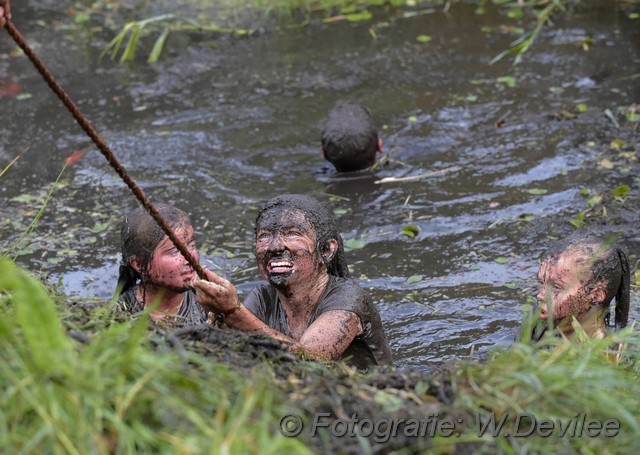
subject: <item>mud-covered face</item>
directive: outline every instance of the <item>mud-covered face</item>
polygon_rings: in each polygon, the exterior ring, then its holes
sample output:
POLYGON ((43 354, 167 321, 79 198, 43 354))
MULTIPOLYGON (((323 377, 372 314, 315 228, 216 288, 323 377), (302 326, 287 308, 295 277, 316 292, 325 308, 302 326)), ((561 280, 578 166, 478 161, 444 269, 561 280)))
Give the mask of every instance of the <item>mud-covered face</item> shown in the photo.
MULTIPOLYGON (((193 282, 195 275, 194 271, 180 252, 173 244, 166 234, 154 250, 147 272, 147 283, 166 288, 176 292, 184 292, 189 289, 193 289, 193 282)), ((186 226, 175 229, 176 236, 183 241, 197 262, 199 260, 199 255, 196 245, 195 236, 192 226, 186 226)))
POLYGON ((263 214, 257 227, 256 234, 256 255, 258 267, 262 276, 274 286, 280 288, 312 280, 327 272, 316 246, 316 235, 313 229, 301 211, 277 209, 263 214))
POLYGON ((546 319, 550 316, 549 305, 552 305, 553 319, 556 324, 567 317, 574 316, 579 320, 592 306, 590 291, 586 283, 589 276, 588 263, 581 254, 570 251, 561 255, 556 262, 547 259, 541 265, 538 273, 539 287, 539 292, 537 296, 541 310, 541 318, 546 319))

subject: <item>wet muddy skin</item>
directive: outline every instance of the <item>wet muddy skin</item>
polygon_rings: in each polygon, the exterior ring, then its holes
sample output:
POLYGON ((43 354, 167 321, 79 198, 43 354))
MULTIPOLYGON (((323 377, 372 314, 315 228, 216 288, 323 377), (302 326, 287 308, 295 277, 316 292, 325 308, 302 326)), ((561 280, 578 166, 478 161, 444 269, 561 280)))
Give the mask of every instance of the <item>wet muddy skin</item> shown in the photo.
MULTIPOLYGON (((629 204, 637 202, 638 128, 617 109, 640 102, 640 28, 611 4, 584 7, 547 26, 518 67, 506 59, 490 66, 488 62, 518 37, 504 30, 515 22, 491 8, 486 15, 476 16, 473 5, 453 4, 449 11, 406 17, 380 12, 371 22, 322 24, 244 39, 221 38, 214 49, 202 35, 168 41, 168 52, 156 66, 144 63, 144 49, 131 66, 97 58, 113 35, 52 26, 55 18, 70 21, 61 8, 53 12, 40 1, 14 7, 14 22, 151 199, 179 206, 190 215, 198 240, 202 263, 233 281, 244 293, 261 279, 255 264, 253 225, 258 208, 273 195, 303 192, 332 206, 346 246, 352 273, 372 296, 380 312, 398 366, 426 369, 445 360, 468 356, 471 350, 481 353, 512 340, 521 321, 523 305, 535 296, 537 263, 550 238, 563 236, 576 229, 568 222, 585 209, 588 197, 627 184, 632 190, 625 205, 606 197, 607 218, 592 216, 587 222, 602 232, 616 232, 629 251, 631 265, 637 261, 639 216, 629 204), (338 99, 352 99, 371 109, 390 161, 376 170, 372 179, 351 180, 335 175, 320 155, 320 133, 327 114, 338 99), (449 172, 405 182, 375 183, 385 177, 410 177, 448 168, 449 172), (594 41, 586 52, 579 44, 587 37, 594 41), (433 38, 426 44, 415 39, 425 33, 433 38), (402 234, 407 225, 414 236, 402 234)), ((119 221, 137 203, 95 149, 66 170, 18 263, 30 270, 46 272, 70 296, 110 298, 115 288, 119 255, 119 221)), ((7 87, 17 83, 24 97, 2 95, 0 149, 1 169, 24 150, 22 157, 0 180, 1 206, 0 242, 3 250, 10 248, 33 219, 68 156, 90 144, 85 136, 24 57, 11 57, 14 47, 5 33, 0 40, 0 73, 7 87)), ((630 319, 638 317, 637 295, 633 292, 630 319)), ((532 29, 530 21, 515 24, 532 29)))

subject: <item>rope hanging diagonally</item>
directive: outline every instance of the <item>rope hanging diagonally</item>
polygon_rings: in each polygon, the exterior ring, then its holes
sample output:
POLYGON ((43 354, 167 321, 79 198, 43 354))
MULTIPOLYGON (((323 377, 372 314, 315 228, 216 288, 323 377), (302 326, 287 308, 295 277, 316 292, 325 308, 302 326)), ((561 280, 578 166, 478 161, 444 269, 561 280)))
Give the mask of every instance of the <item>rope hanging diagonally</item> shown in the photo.
POLYGON ((77 122, 92 140, 111 166, 126 184, 137 199, 145 208, 167 235, 172 242, 185 258, 201 279, 206 279, 204 269, 195 259, 184 243, 175 234, 172 228, 168 225, 143 191, 129 175, 123 166, 117 159, 104 140, 80 111, 73 101, 57 82, 25 40, 11 21, 7 20, 4 26, 16 43, 22 50, 58 97, 71 113, 77 122))

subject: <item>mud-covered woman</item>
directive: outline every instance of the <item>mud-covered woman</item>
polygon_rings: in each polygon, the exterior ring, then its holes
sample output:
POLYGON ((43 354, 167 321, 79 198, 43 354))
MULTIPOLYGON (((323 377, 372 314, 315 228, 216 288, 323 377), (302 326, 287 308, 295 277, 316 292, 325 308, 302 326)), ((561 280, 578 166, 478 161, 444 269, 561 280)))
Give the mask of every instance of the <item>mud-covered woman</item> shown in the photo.
MULTIPOLYGON (((195 272, 184 257, 157 223, 143 208, 137 208, 124 217, 121 230, 122 259, 120 264, 117 291, 119 295, 117 309, 121 313, 136 314, 148 310, 152 319, 159 320, 170 317, 176 321, 188 324, 198 324, 208 322, 208 312, 196 301, 193 286, 195 272)), ((159 204, 155 207, 162 217, 173 230, 178 238, 182 240, 196 260, 199 260, 194 231, 187 214, 178 208, 165 204, 159 204)))
POLYGON ((621 329, 627 325, 630 301, 630 270, 627 254, 622 246, 614 242, 603 240, 591 234, 578 234, 553 243, 544 255, 538 272, 539 290, 537 297, 539 304, 541 322, 534 327, 532 340, 539 341, 549 329, 549 320, 556 331, 556 335, 570 338, 575 333, 572 322, 574 317, 588 336, 599 339, 605 337, 610 323, 610 306, 615 299, 614 324, 615 329, 621 329))
POLYGON ((260 284, 249 293, 242 304, 238 298, 236 288, 227 280, 207 271, 207 280, 196 279, 195 284, 199 303, 224 317, 224 323, 228 326, 245 332, 264 333, 287 343, 291 350, 302 349, 316 360, 346 360, 348 364, 363 370, 375 365, 387 365, 392 363, 392 356, 379 314, 367 292, 349 277, 342 240, 331 212, 314 198, 301 195, 282 195, 269 200, 258 213, 255 226, 255 253, 260 274, 268 282, 260 284))

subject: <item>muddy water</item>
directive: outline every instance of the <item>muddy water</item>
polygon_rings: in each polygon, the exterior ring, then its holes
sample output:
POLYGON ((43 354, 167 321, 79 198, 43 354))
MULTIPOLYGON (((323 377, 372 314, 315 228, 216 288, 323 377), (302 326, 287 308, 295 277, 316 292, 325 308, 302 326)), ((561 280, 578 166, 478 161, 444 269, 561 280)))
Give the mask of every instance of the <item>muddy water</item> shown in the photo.
MULTIPOLYGON (((67 29, 58 24, 72 20, 63 11, 47 9, 46 2, 32 2, 39 7, 15 5, 15 23, 152 200, 172 203, 191 213, 205 263, 247 291, 259 280, 252 253, 253 222, 259 205, 272 196, 286 192, 307 193, 333 206, 346 244, 355 247, 347 253, 355 277, 371 292, 382 316, 398 365, 423 368, 446 359, 466 357, 508 343, 515 335, 530 296, 534 295, 536 263, 548 240, 574 230, 568 221, 586 207, 581 189, 600 190, 637 184, 630 172, 606 182, 598 165, 612 140, 621 138, 637 148, 637 135, 620 115, 618 127, 602 112, 640 101, 640 26, 610 4, 577 11, 545 28, 536 45, 516 68, 507 60, 489 66, 489 61, 517 37, 503 26, 532 24, 515 22, 493 10, 479 17, 472 6, 455 3, 447 14, 440 11, 408 17, 391 10, 365 23, 338 22, 240 39, 219 39, 215 48, 207 36, 182 36, 170 41, 169 51, 158 65, 145 65, 142 53, 132 66, 97 60, 110 34, 67 29), (337 177, 319 156, 319 137, 324 118, 337 99, 352 99, 368 106, 377 120, 389 162, 371 175, 337 177), (380 183, 379 179, 422 176, 414 180, 380 183), (594 41, 587 52, 577 43, 587 37, 594 41), (414 238, 401 233, 409 225, 419 229, 414 238), (415 40, 422 34, 433 37, 427 44, 415 40)), ((30 270, 44 272, 69 295, 108 298, 114 290, 119 256, 119 216, 137 204, 97 150, 91 149, 82 159, 67 168, 38 224, 16 260, 30 270)), ((5 33, 0 40, 0 85, 18 84, 20 94, 2 95, 0 154, 2 168, 23 150, 22 158, 0 179, 2 250, 10 248, 30 223, 58 175, 66 156, 91 144, 24 57, 9 56, 14 47, 5 33)), ((605 229, 620 233, 634 255, 640 241, 635 226, 609 224, 605 229)))

